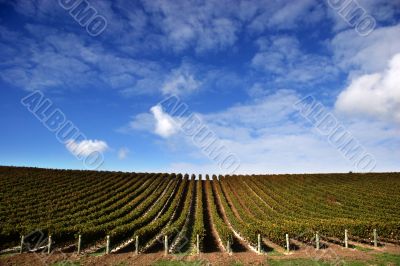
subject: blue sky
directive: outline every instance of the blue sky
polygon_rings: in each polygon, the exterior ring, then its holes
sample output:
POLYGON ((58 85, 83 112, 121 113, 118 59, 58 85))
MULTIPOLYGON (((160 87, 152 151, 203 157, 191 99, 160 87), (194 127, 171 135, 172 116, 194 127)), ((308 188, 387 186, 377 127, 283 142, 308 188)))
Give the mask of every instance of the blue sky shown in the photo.
MULTIPOLYGON (((190 117, 196 116, 215 138, 238 163, 235 173, 286 173, 363 171, 329 140, 329 134, 323 134, 294 107, 303 97, 312 96, 352 137, 377 164, 372 171, 400 171, 400 2, 389 0, 371 0, 347 1, 363 15, 352 19, 343 15, 345 4, 333 6, 331 0, 266 1, 262 0, 234 1, 227 0, 191 1, 148 0, 122 1, 35 0, 23 1, 0 0, 0 122, 3 126, 0 132, 0 165, 34 166, 39 167, 86 169, 76 153, 100 152, 105 159, 99 169, 148 172, 227 173, 218 160, 206 153, 182 127, 190 117), (39 92, 85 135, 84 139, 72 138, 62 143, 20 100, 35 91, 39 92), (83 3, 107 23, 98 35, 71 15, 73 9, 83 3), (188 108, 183 116, 170 113, 159 103, 173 95, 188 108), (76 5, 69 10, 65 8, 67 3, 76 5), (372 21, 377 23, 372 26, 366 24, 372 21)), ((88 15, 87 24, 94 18, 88 15)))

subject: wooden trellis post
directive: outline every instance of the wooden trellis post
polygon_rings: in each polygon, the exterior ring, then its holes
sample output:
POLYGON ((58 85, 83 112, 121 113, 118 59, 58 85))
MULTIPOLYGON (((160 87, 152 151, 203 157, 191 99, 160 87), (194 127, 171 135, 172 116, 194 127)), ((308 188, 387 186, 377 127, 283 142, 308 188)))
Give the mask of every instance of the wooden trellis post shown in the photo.
POLYGON ((348 231, 349 230, 345 229, 345 248, 348 248, 348 231))
POLYGON ((51 252, 52 237, 50 234, 48 237, 48 248, 47 253, 50 254, 51 252))
POLYGON ((262 235, 258 234, 258 241, 257 252, 260 253, 261 253, 261 236, 262 235))
POLYGON ((316 249, 319 250, 320 248, 320 241, 319 234, 317 231, 316 236, 316 249))
POLYGON ((290 247, 289 236, 290 235, 286 234, 286 246, 287 252, 290 252, 290 247))
POLYGON ((77 253, 79 256, 81 249, 81 243, 82 239, 81 241, 81 235, 78 236, 78 242, 77 253))
POLYGON ((23 253, 24 239, 24 235, 22 235, 21 238, 20 250, 20 254, 23 253))
POLYGON ((197 234, 196 238, 196 242, 197 254, 200 254, 200 244, 199 235, 197 234))
POLYGON ((226 249, 228 253, 231 253, 231 245, 230 240, 227 241, 227 245, 226 249))
POLYGON ((107 235, 106 242, 106 254, 109 254, 110 250, 110 237, 111 236, 107 235))
POLYGON ((166 234, 164 237, 164 243, 165 255, 168 255, 168 237, 166 234))
POLYGON ((377 234, 377 230, 375 229, 373 230, 374 240, 374 247, 378 247, 377 234))
POLYGON ((138 254, 139 252, 139 238, 140 237, 136 236, 135 241, 135 254, 138 254))

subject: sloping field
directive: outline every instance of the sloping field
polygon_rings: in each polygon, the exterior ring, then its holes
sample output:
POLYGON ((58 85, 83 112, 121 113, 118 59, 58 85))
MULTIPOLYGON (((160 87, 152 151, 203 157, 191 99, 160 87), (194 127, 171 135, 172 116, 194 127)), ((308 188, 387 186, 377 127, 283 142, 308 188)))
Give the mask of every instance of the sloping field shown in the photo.
POLYGON ((0 250, 9 249, 20 250, 22 235, 24 251, 32 250, 32 245, 39 249, 47 248, 49 234, 52 241, 51 249, 55 249, 76 252, 80 235, 81 239, 80 252, 85 253, 106 252, 107 236, 109 236, 109 253, 123 253, 127 252, 150 253, 163 250, 167 239, 169 253, 251 252, 256 254, 260 244, 262 251, 287 249, 286 233, 289 238, 290 250, 299 250, 304 246, 315 247, 317 231, 321 248, 330 245, 345 245, 344 236, 347 229, 348 245, 354 242, 374 246, 374 228, 377 232, 376 245, 399 244, 400 236, 400 173, 364 174, 329 174, 234 176, 205 177, 200 182, 192 175, 79 171, 0 167, 0 250), (38 234, 44 242, 38 244, 38 234))

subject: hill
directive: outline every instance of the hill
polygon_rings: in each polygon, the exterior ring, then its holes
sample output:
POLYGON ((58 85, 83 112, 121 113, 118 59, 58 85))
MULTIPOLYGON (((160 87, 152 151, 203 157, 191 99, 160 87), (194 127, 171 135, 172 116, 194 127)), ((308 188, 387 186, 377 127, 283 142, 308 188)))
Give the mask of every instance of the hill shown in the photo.
POLYGON ((299 249, 302 245, 322 247, 331 243, 344 245, 345 229, 348 241, 380 246, 386 243, 400 244, 400 173, 263 175, 241 176, 207 176, 200 180, 185 174, 101 172, 91 171, 55 170, 32 168, 0 167, 0 249, 19 247, 22 235, 27 250, 34 244, 38 248, 47 248, 47 236, 51 235, 52 244, 51 249, 77 249, 77 238, 81 238, 80 252, 85 253, 99 252, 118 253, 136 250, 140 253, 163 249, 167 240, 169 253, 188 252, 257 252, 261 250, 299 249), (38 234, 44 242, 37 244, 38 234))

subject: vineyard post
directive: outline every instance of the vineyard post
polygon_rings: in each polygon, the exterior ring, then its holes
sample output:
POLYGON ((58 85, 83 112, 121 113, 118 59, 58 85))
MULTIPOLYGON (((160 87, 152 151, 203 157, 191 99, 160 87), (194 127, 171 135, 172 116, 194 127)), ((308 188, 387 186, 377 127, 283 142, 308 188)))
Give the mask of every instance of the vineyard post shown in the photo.
POLYGON ((109 254, 110 246, 110 237, 108 234, 107 236, 106 240, 107 238, 106 245, 106 254, 109 254))
POLYGON ((348 231, 349 230, 345 229, 345 248, 348 248, 348 231))
POLYGON ((164 243, 165 255, 169 254, 168 253, 168 237, 166 234, 164 237, 164 243))
POLYGON ((21 239, 20 254, 23 253, 24 238, 24 234, 23 236, 22 234, 21 239))
POLYGON ((230 250, 231 247, 230 244, 230 240, 227 240, 227 248, 226 249, 228 253, 232 252, 230 250))
POLYGON ((286 234, 286 242, 287 252, 290 252, 290 249, 289 236, 290 235, 286 234))
POLYGON ((319 250, 320 248, 320 243, 319 234, 317 231, 316 236, 316 249, 319 250))
POLYGON ((200 245, 199 236, 197 233, 196 240, 197 254, 200 254, 200 245))
POLYGON ((140 237, 136 236, 135 241, 135 254, 138 254, 139 252, 139 238, 140 237))
POLYGON ((377 239, 377 230, 375 229, 373 230, 374 240, 374 247, 377 247, 378 246, 377 239))
POLYGON ((77 250, 78 256, 80 254, 81 246, 81 235, 79 235, 78 238, 78 246, 77 250))
POLYGON ((258 234, 258 244, 257 249, 258 253, 261 253, 261 236, 262 235, 258 234))
POLYGON ((52 237, 50 234, 48 237, 48 248, 47 253, 50 254, 51 252, 52 237))

